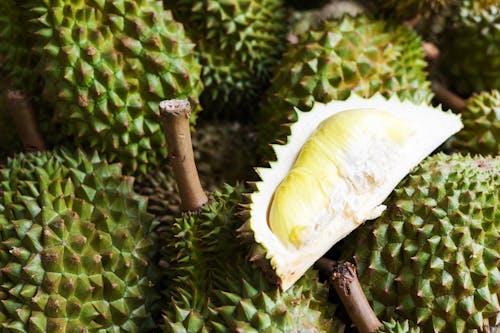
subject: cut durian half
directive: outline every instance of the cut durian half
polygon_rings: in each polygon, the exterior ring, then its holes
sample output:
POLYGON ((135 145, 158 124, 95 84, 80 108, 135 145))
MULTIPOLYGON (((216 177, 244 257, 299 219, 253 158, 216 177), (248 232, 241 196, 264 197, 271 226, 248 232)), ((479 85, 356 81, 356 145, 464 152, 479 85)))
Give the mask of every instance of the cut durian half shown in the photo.
POLYGON ((251 194, 250 216, 242 231, 252 233, 255 244, 252 259, 269 263, 275 277, 284 291, 291 286, 325 253, 336 243, 367 220, 377 218, 386 207, 381 204, 407 173, 449 137, 460 130, 462 126, 459 116, 424 104, 419 105, 401 101, 396 97, 387 99, 379 95, 366 99, 354 95, 345 101, 333 101, 327 104, 316 103, 310 112, 297 111, 298 119, 291 127, 291 134, 286 145, 273 145, 278 161, 271 162, 269 168, 256 168, 261 180, 256 183, 256 191, 251 194))

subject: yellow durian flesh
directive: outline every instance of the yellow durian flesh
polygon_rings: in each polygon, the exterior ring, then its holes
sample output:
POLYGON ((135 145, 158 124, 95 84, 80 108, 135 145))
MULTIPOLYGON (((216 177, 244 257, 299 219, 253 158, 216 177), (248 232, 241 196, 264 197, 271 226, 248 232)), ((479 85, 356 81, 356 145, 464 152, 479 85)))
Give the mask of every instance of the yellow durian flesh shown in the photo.
POLYGON ((395 145, 401 145, 413 134, 411 128, 407 126, 404 120, 390 113, 371 109, 358 109, 340 112, 323 121, 304 144, 291 170, 275 191, 269 211, 268 223, 272 231, 285 246, 298 248, 302 245, 315 239, 321 231, 323 225, 333 222, 338 215, 343 213, 346 204, 342 204, 342 195, 348 196, 350 191, 369 191, 371 186, 376 186, 380 182, 373 178, 373 174, 381 173, 382 179, 384 170, 376 170, 378 165, 369 163, 370 153, 363 156, 352 156, 352 152, 360 151, 359 146, 375 142, 380 154, 390 154, 395 145), (357 175, 353 177, 350 168, 357 168, 356 164, 363 164, 364 170, 358 170, 357 175))

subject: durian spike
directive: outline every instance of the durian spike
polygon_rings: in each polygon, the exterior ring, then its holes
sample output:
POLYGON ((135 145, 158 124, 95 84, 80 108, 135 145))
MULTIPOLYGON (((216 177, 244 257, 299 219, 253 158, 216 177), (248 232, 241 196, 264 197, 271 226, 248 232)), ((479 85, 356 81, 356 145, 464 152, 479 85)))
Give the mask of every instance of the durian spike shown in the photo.
POLYGON ((441 84, 437 82, 432 82, 431 88, 434 93, 439 101, 449 107, 454 111, 458 113, 466 109, 466 101, 446 88, 446 87, 441 84))
POLYGON ((363 291, 357 276, 357 270, 355 265, 349 262, 335 264, 333 261, 326 258, 321 258, 316 263, 316 267, 321 270, 327 270, 329 283, 335 290, 342 302, 349 316, 360 333, 370 333, 374 332, 379 328, 383 326, 376 316, 367 299, 363 291))
POLYGON ((34 110, 26 94, 20 90, 9 90, 7 92, 6 99, 7 105, 16 128, 18 134, 21 139, 25 152, 33 152, 45 150, 45 143, 38 127, 38 124, 36 120, 34 110))
POLYGON ((163 125, 168 147, 169 156, 173 169, 175 179, 179 189, 179 193, 181 200, 181 210, 186 211, 199 210, 208 200, 201 185, 195 163, 190 132, 189 118, 191 111, 191 106, 188 100, 177 100, 165 100, 160 103, 160 113, 163 120, 163 125))

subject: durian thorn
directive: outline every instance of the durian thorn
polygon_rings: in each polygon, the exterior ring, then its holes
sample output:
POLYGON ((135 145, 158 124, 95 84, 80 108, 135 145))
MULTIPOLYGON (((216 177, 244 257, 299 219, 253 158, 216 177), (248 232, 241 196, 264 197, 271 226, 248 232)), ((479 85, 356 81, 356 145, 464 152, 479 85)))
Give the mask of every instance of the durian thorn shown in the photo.
POLYGON ((181 209, 184 211, 191 211, 200 209, 204 204, 209 201, 201 185, 195 163, 190 131, 189 117, 191 112, 191 106, 188 100, 165 100, 160 103, 160 113, 163 120, 163 125, 168 147, 169 156, 173 169, 175 179, 178 186, 181 200, 181 209))
POLYGON ((371 308, 359 282, 356 271, 356 266, 349 262, 334 264, 329 280, 329 284, 333 286, 344 306, 354 324, 360 333, 369 333, 374 332, 382 325, 371 308))
POLYGON ((38 127, 35 115, 35 112, 31 104, 27 95, 22 90, 12 90, 8 89, 6 99, 9 111, 12 118, 18 134, 21 139, 23 147, 26 152, 33 152, 45 150, 45 143, 38 127))
POLYGON ((436 97, 440 102, 449 107, 454 111, 458 113, 466 109, 466 104, 465 100, 460 97, 449 90, 445 86, 435 81, 431 84, 431 88, 436 97))

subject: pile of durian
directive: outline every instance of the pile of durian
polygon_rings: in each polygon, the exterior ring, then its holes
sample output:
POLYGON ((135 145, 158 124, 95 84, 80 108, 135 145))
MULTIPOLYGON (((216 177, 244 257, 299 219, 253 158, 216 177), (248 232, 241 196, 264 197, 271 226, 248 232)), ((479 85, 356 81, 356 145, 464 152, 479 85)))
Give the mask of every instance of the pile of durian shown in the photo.
POLYGON ((500 2, 492 0, 0 0, 0 332, 171 332, 175 333, 244 332, 445 332, 500 333, 500 2), (340 291, 334 281, 340 276, 360 284, 359 293, 344 284, 340 291), (325 261, 336 267, 348 261, 355 273, 325 268, 325 261))

